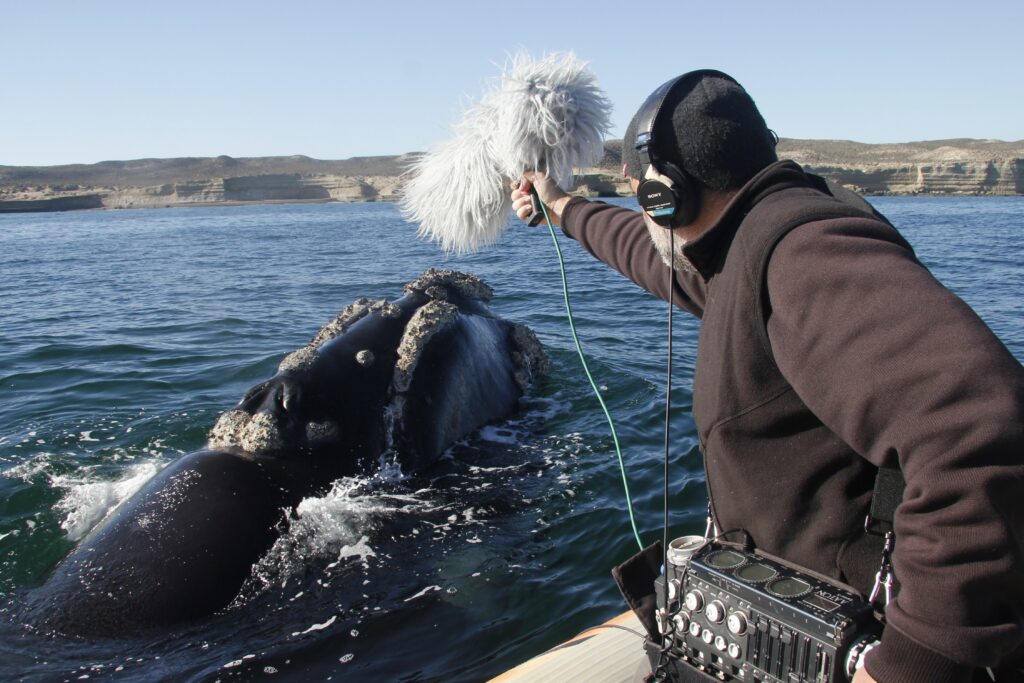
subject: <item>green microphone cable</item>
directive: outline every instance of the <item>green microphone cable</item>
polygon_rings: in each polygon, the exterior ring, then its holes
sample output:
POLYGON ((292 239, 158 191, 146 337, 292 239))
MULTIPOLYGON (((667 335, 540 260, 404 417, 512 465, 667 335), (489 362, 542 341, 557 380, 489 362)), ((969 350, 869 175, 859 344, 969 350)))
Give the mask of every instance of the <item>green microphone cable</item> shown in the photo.
POLYGON ((641 551, 644 547, 637 528, 622 454, 613 420, 589 369, 574 323, 570 301, 564 260, 553 225, 544 202, 537 201, 542 211, 553 242, 559 263, 563 289, 563 294, 570 330, 584 371, 608 422, 618 460, 630 521, 635 538, 641 551))

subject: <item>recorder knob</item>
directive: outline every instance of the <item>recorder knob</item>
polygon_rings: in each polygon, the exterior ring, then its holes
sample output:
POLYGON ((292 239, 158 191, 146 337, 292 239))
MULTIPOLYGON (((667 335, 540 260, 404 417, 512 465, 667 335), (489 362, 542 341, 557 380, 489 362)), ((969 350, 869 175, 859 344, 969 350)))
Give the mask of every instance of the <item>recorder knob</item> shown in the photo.
POLYGON ((710 645, 714 641, 715 637, 713 632, 708 629, 704 629, 701 634, 701 638, 705 643, 710 645))
POLYGON ((707 605, 705 612, 709 620, 714 623, 721 623, 725 617, 725 607, 720 601, 716 600, 707 605))
POLYGON ((702 630, 702 628, 699 622, 694 621, 689 624, 689 633, 694 637, 700 637, 702 630))
POLYGON ((727 621, 727 627, 730 633, 737 636, 741 636, 745 634, 747 630, 747 621, 745 616, 739 612, 735 612, 730 614, 727 621))
POLYGON ((720 635, 715 636, 714 642, 715 648, 721 652, 726 652, 728 645, 728 643, 724 637, 720 635))
POLYGON ((702 610, 704 605, 704 599, 702 593, 698 590, 694 590, 687 592, 684 598, 684 603, 687 609, 693 612, 698 612, 702 610))
POLYGON ((678 596, 681 585, 678 579, 672 579, 668 585, 668 600, 671 602, 676 600, 678 596))

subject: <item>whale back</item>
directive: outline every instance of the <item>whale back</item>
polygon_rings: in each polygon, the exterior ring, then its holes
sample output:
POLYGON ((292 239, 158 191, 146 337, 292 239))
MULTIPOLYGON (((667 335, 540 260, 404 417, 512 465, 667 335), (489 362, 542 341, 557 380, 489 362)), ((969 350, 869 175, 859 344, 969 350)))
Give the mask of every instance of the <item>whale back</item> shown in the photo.
POLYGON ((213 613, 227 605, 250 574, 253 562, 272 545, 287 508, 298 503, 298 487, 277 463, 248 460, 229 453, 204 450, 188 454, 163 469, 131 498, 120 505, 63 560, 40 589, 28 598, 26 618, 38 626, 72 634, 118 635, 139 628, 182 622, 213 613))

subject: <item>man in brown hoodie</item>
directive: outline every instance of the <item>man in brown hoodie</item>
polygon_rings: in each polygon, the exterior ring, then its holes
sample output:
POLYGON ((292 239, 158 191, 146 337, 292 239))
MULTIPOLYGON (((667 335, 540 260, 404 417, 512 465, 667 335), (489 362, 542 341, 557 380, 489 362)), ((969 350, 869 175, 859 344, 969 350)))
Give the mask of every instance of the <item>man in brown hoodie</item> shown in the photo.
MULTIPOLYGON (((757 547, 870 593, 882 557, 880 539, 863 532, 878 468, 899 468, 907 484, 894 518, 895 544, 892 560, 900 589, 886 609, 887 622, 880 645, 870 652, 854 683, 966 682, 1002 665, 1024 640, 1024 369, 972 310, 933 278, 893 226, 861 199, 775 157, 775 139, 746 91, 725 73, 703 71, 676 78, 651 95, 632 122, 623 144, 624 169, 644 209, 640 212, 568 196, 542 174, 530 174, 511 195, 519 217, 530 215, 528 188, 535 187, 555 223, 592 254, 645 289, 702 318, 694 384, 694 414, 706 469, 712 518, 718 530, 745 529, 757 547)), ((998 680, 1019 680, 1007 671, 998 680)))

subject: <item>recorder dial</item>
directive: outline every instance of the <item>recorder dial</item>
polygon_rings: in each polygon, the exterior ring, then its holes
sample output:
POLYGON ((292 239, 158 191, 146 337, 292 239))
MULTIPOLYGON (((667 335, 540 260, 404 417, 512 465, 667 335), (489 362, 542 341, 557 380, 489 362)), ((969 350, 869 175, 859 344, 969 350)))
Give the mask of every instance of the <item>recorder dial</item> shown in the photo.
POLYGON ((730 633, 737 636, 741 636, 745 634, 747 630, 747 621, 745 616, 739 612, 735 612, 730 614, 727 620, 727 627, 730 633))
POLYGON ((721 601, 715 600, 709 603, 705 611, 708 619, 713 623, 721 623, 725 617, 725 608, 721 601))
POLYGON ((704 598, 702 594, 699 590, 692 590, 687 592, 684 598, 684 603, 687 609, 693 612, 698 612, 702 610, 704 606, 704 598))

